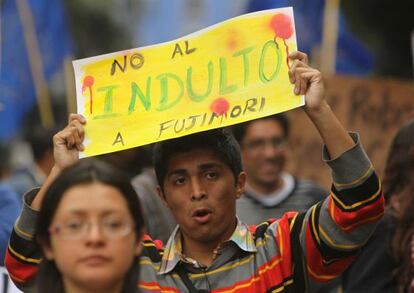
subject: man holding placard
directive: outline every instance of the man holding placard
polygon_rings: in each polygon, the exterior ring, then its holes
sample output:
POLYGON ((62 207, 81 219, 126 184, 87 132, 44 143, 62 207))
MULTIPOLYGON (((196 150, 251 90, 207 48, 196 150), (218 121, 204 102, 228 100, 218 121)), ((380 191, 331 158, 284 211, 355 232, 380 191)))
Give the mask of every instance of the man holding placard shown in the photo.
MULTIPOLYGON (((304 213, 291 212, 278 219, 272 219, 258 226, 247 226, 236 218, 236 200, 242 194, 246 177, 242 170, 239 150, 234 138, 217 129, 158 143, 155 149, 155 169, 159 183, 158 192, 173 214, 179 224, 165 247, 147 237, 144 242, 144 252, 141 258, 141 271, 139 287, 142 292, 277 292, 285 291, 296 292, 308 291, 340 275, 353 260, 361 246, 366 242, 383 212, 383 200, 380 183, 360 144, 358 135, 346 132, 325 100, 321 73, 307 65, 307 56, 299 51, 289 54, 289 78, 294 87, 295 95, 304 94, 306 102, 304 110, 319 132, 325 144, 324 158, 332 169, 333 185, 330 196, 304 213)), ((20 219, 16 224, 5 260, 11 276, 18 285, 26 284, 36 274, 36 253, 38 249, 33 241, 33 237, 23 236, 20 231, 33 231, 32 227, 46 188, 62 169, 77 162, 78 152, 83 150, 84 126, 86 121, 81 115, 71 115, 68 126, 54 137, 55 155, 55 167, 41 189, 26 198, 26 206, 20 219)))

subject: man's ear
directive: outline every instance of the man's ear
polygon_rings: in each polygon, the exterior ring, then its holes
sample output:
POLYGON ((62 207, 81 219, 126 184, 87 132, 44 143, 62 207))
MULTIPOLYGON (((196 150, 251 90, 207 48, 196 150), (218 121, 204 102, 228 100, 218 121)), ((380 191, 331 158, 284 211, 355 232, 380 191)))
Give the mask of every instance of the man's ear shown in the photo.
POLYGON ((157 185, 156 190, 158 195, 164 204, 168 207, 169 207, 168 204, 167 200, 166 199, 165 194, 161 188, 160 185, 157 185))
POLYGON ((144 238, 147 233, 147 231, 145 227, 143 228, 142 228, 140 233, 138 233, 137 238, 135 252, 135 256, 140 256, 142 252, 143 248, 143 244, 144 238))
POLYGON ((143 248, 143 243, 142 241, 138 241, 137 244, 135 252, 135 256, 140 256, 142 252, 143 248))
POLYGON ((246 181, 246 174, 243 170, 242 172, 240 172, 237 178, 236 187, 236 197, 237 199, 241 197, 243 195, 246 181))

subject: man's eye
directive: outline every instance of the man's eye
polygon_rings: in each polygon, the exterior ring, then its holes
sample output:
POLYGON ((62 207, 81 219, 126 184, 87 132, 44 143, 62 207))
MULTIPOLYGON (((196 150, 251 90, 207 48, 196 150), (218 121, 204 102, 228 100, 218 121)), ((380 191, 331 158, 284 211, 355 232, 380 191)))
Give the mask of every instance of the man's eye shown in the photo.
POLYGON ((247 147, 251 149, 255 149, 263 147, 266 143, 264 140, 255 140, 253 141, 252 141, 246 144, 247 147))
POLYGON ((178 177, 180 178, 175 178, 174 180, 174 184, 179 185, 181 185, 185 183, 185 178, 183 177, 178 177))
POLYGON ((211 171, 206 173, 206 178, 209 179, 216 179, 218 177, 218 173, 216 172, 211 171))

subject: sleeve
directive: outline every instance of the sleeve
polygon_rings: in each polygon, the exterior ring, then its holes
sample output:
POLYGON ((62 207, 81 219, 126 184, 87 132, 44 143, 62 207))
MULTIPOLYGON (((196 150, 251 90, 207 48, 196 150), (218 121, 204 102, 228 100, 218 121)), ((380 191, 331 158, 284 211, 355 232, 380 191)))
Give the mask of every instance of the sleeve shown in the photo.
POLYGON ((38 265, 41 261, 41 250, 35 241, 34 235, 38 214, 38 212, 30 208, 30 204, 37 193, 39 189, 34 189, 24 195, 23 202, 23 207, 20 215, 15 223, 9 240, 9 244, 6 252, 5 261, 5 265, 11 278, 18 288, 26 290, 26 286, 32 281, 38 269, 38 265))
POLYGON ((375 173, 372 165, 359 142, 359 136, 351 132, 351 136, 356 143, 354 147, 344 153, 338 158, 331 160, 326 149, 322 152, 324 159, 332 170, 333 183, 329 197, 312 207, 304 214, 298 216, 291 231, 292 257, 296 267, 294 274, 297 284, 301 284, 301 292, 315 289, 322 283, 330 281, 339 276, 351 264, 359 250, 368 240, 384 212, 384 201, 379 180, 375 173))
POLYGON ((17 194, 12 189, 7 186, 0 184, 0 266, 4 265, 3 260, 4 262, 5 252, 7 248, 8 242, 13 225, 19 214, 20 207, 19 198, 17 194))

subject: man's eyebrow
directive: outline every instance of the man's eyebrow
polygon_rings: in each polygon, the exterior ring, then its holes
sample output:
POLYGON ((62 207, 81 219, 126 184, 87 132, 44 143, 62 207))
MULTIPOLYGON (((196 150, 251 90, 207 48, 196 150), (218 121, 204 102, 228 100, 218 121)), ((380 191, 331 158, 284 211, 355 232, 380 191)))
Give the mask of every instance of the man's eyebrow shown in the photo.
MULTIPOLYGON (((213 168, 223 168, 223 165, 220 163, 213 162, 209 163, 205 163, 198 166, 198 169, 202 171, 207 170, 213 168)), ((187 173, 189 172, 185 169, 183 168, 181 169, 176 169, 171 171, 167 173, 166 177, 170 177, 176 175, 182 175, 187 173)))
POLYGON ((223 165, 219 163, 215 163, 213 162, 211 163, 207 163, 203 164, 198 167, 201 170, 205 170, 213 168, 223 168, 223 165))
POLYGON ((184 169, 176 169, 174 170, 173 170, 167 173, 166 177, 170 177, 174 175, 182 175, 188 172, 184 169))

